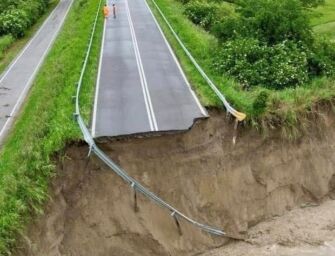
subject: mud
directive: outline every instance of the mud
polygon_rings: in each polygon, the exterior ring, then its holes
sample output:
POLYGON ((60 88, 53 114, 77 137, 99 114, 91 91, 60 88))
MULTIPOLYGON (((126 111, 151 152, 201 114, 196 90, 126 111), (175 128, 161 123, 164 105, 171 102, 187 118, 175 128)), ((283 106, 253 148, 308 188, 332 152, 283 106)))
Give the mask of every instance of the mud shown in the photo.
MULTIPOLYGON (((59 160, 57 175, 51 187, 51 201, 47 204, 44 216, 37 217, 22 239, 17 255, 51 256, 56 255, 115 255, 119 256, 146 255, 253 255, 243 253, 243 247, 246 253, 251 250, 248 246, 258 249, 266 248, 277 244, 284 247, 301 246, 296 241, 313 246, 320 245, 334 235, 333 231, 318 240, 316 234, 311 240, 317 243, 295 236, 289 237, 293 230, 304 230, 293 222, 289 229, 284 229, 276 236, 276 230, 269 230, 262 222, 287 214, 292 209, 319 204, 328 201, 324 204, 335 204, 327 200, 335 194, 335 119, 332 113, 324 113, 322 129, 312 129, 298 141, 292 142, 283 139, 274 131, 269 137, 264 138, 256 132, 241 127, 236 145, 232 144, 233 132, 233 124, 227 120, 223 114, 212 111, 210 119, 199 122, 189 132, 146 138, 127 138, 101 142, 100 146, 118 163, 134 177, 175 207, 196 220, 223 228, 231 236, 246 240, 248 242, 235 242, 230 239, 211 236, 198 230, 186 223, 181 223, 182 236, 179 235, 175 224, 169 213, 141 196, 138 197, 139 212, 134 211, 132 189, 95 157, 87 158, 88 148, 84 145, 74 145, 68 148, 65 155, 59 160), (282 243, 278 236, 290 240, 294 242, 282 243), (263 234, 258 241, 253 232, 259 232, 263 234), (231 254, 221 250, 232 250, 231 254)), ((335 217, 329 219, 329 226, 335 225, 335 217)), ((322 215, 322 208, 317 207, 317 212, 314 216, 322 215)), ((313 208, 300 209, 306 211, 313 208)), ((317 233, 318 228, 312 228, 317 233)), ((318 123, 314 127, 321 127, 318 123)), ((314 225, 319 223, 316 219, 314 225)))
POLYGON ((233 242, 226 246, 201 254, 201 256, 237 256, 235 255, 255 256, 331 256, 335 255, 335 201, 330 200, 318 206, 311 205, 299 209, 295 209, 284 215, 279 217, 272 218, 253 227, 248 232, 248 237, 247 242, 233 242))

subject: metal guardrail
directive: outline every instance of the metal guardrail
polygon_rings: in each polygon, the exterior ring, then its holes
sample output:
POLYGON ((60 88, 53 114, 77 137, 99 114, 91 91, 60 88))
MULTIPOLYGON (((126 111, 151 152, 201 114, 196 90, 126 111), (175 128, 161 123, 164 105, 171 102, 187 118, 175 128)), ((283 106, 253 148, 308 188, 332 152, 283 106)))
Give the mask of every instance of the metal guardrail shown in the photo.
MULTIPOLYGON (((77 90, 75 98, 75 111, 74 115, 77 122, 83 135, 84 139, 89 146, 90 150, 90 153, 93 153, 99 158, 127 183, 131 186, 135 193, 138 192, 142 194, 149 199, 154 202, 158 205, 169 210, 176 223, 180 233, 181 233, 179 222, 179 220, 185 220, 190 223, 203 230, 211 234, 222 236, 226 233, 221 229, 209 226, 198 222, 187 216, 173 207, 169 204, 143 186, 138 182, 130 176, 96 145, 94 140, 82 117, 80 113, 80 93, 82 85, 83 78, 86 70, 88 61, 90 54, 93 40, 96 29, 99 14, 103 0, 100 0, 99 6, 94 22, 85 58, 77 86, 77 90)), ((137 198, 135 195, 135 199, 137 198)))
POLYGON ((179 44, 196 68, 201 75, 208 84, 219 98, 222 102, 229 113, 233 115, 238 121, 242 121, 246 118, 246 114, 238 111, 232 107, 214 83, 208 76, 201 67, 195 59, 182 41, 179 37, 166 17, 160 8, 157 4, 155 0, 151 0, 154 5, 163 19, 170 30, 179 44))

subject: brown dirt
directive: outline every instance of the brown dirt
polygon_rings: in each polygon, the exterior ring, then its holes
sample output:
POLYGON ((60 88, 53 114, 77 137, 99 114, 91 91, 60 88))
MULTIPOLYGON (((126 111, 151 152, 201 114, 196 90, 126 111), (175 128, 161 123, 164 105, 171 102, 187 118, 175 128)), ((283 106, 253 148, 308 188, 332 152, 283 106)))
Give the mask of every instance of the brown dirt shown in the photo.
MULTIPOLYGON (((229 239, 210 236, 183 222, 181 224, 183 235, 179 236, 175 225, 168 212, 139 195, 139 212, 134 213, 131 189, 118 177, 95 157, 87 158, 87 146, 70 146, 58 166, 58 174, 52 185, 52 197, 46 208, 45 215, 37 218, 24 237, 17 255, 51 256, 56 255, 109 255, 121 256, 144 255, 200 255, 205 252, 216 253, 238 247, 245 248, 248 253, 250 242, 256 248, 265 248, 270 244, 281 244, 280 235, 294 241, 283 246, 299 245, 298 240, 305 244, 311 241, 294 236, 290 237, 290 230, 268 231, 266 226, 255 225, 261 222, 286 213, 291 209, 308 204, 318 204, 334 194, 335 190, 335 118, 329 112, 324 115, 324 128, 322 134, 312 128, 309 134, 294 142, 285 141, 275 132, 267 138, 263 138, 256 132, 241 128, 236 146, 232 144, 232 124, 228 122, 222 114, 212 111, 210 119, 197 123, 190 132, 146 138, 126 138, 101 143, 102 148, 130 174, 168 202, 188 215, 202 222, 225 228, 229 235, 236 237, 244 237, 249 243, 233 242, 229 239), (258 242, 256 234, 260 233, 258 242), (211 250, 219 247, 215 252, 211 250)), ((230 253, 212 255, 244 255, 241 250, 230 253)), ((299 230, 302 226, 291 224, 291 230, 299 230)), ((329 223, 335 226, 335 216, 329 223)), ((317 244, 330 238, 325 236, 317 244)))

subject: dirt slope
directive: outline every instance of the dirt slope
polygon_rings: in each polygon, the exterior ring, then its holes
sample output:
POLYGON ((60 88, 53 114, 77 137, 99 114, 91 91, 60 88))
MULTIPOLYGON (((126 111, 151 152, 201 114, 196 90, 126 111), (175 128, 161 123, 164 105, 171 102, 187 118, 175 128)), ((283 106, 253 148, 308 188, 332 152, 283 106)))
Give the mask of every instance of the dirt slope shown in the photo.
MULTIPOLYGON (((106 152, 133 176, 167 201, 188 215, 202 222, 225 228, 230 235, 250 239, 247 231, 257 223, 281 215, 294 208, 311 203, 318 203, 328 198, 335 190, 335 119, 333 114, 325 113, 323 123, 325 128, 321 134, 314 129, 297 142, 287 142, 274 133, 266 140, 256 133, 241 129, 237 144, 232 146, 232 127, 223 114, 212 111, 211 118, 195 125, 192 130, 186 133, 147 138, 125 138, 120 140, 100 143, 106 152)), ((179 236, 173 220, 166 211, 139 196, 139 213, 133 211, 133 200, 131 190, 127 185, 96 158, 87 159, 87 146, 72 146, 66 151, 66 155, 58 164, 58 175, 52 186, 52 198, 46 208, 46 216, 39 217, 28 231, 17 255, 49 256, 54 255, 130 255, 193 255, 202 253, 231 242, 227 239, 210 236, 185 223, 181 223, 183 236, 179 236)))

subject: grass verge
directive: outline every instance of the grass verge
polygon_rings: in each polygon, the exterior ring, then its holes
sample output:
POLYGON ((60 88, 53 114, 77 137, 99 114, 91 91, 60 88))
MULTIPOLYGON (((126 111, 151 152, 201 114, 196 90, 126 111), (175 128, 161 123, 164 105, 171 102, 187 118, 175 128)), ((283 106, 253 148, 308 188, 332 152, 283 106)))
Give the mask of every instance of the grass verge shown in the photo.
POLYGON ((11 43, 10 42, 10 46, 6 46, 6 50, 2 52, 0 52, 0 74, 2 73, 18 54, 28 42, 34 35, 41 26, 42 24, 50 14, 57 5, 59 1, 60 0, 55 0, 51 1, 49 6, 45 14, 27 31, 25 36, 22 38, 18 39, 11 43))
MULTIPOLYGON (((215 74, 211 67, 213 52, 217 43, 216 39, 211 35, 189 21, 184 14, 184 7, 179 1, 173 0, 156 0, 156 2, 172 25, 176 32, 189 50, 205 71, 217 85, 221 91, 232 105, 238 110, 246 113, 250 124, 259 129, 265 130, 275 128, 280 128, 285 137, 294 138, 298 137, 303 128, 310 122, 307 117, 311 114, 315 115, 316 107, 321 101, 323 103, 328 102, 332 103, 335 97, 335 83, 332 79, 322 78, 316 79, 311 83, 294 88, 290 88, 279 91, 274 91, 261 88, 257 88, 247 91, 243 90, 239 84, 231 79, 215 74), (255 104, 258 97, 262 91, 267 91, 269 95, 266 110, 261 114, 256 111, 255 104)), ((193 65, 185 54, 150 0, 149 4, 182 65, 185 72, 192 85, 196 90, 203 104, 210 106, 221 107, 221 104, 206 83, 202 79, 193 65)))
POLYGON ((326 0, 324 5, 322 5, 315 9, 313 17, 311 21, 314 31, 319 34, 328 36, 329 37, 333 40, 335 40, 335 0, 326 0))
POLYGON ((325 3, 319 6, 315 9, 313 11, 313 15, 311 20, 311 24, 314 26, 315 26, 328 23, 333 22, 335 21, 335 14, 334 16, 335 10, 335 0, 325 0, 325 3))
MULTIPOLYGON (((9 255, 18 235, 24 228, 30 216, 34 213, 42 211, 42 205, 48 196, 48 186, 50 179, 54 173, 54 168, 52 157, 55 153, 63 149, 67 143, 80 138, 80 132, 72 117, 74 109, 72 98, 76 90, 76 83, 78 79, 92 26, 99 2, 94 0, 76 0, 71 10, 62 30, 49 54, 36 79, 23 110, 7 140, 4 145, 0 155, 0 255, 9 255)), ((81 103, 84 114, 90 112, 101 41, 103 18, 100 17, 92 48, 92 53, 88 64, 88 68, 82 93, 81 103)))

